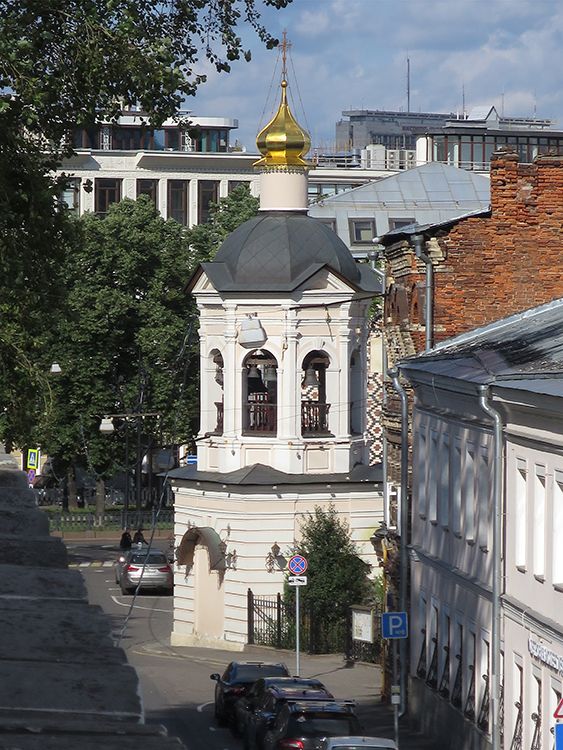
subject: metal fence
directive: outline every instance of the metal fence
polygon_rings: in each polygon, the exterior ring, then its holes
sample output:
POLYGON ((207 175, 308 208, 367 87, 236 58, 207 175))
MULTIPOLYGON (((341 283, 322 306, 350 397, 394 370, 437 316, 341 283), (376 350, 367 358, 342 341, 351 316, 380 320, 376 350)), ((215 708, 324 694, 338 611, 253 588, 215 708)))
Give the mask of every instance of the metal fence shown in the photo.
POLYGON ((156 527, 160 529, 172 528, 174 521, 174 513, 172 509, 166 509, 161 511, 156 519, 156 511, 138 511, 134 510, 109 513, 98 515, 92 512, 84 513, 57 512, 49 514, 51 530, 62 531, 84 531, 100 529, 117 531, 127 527, 134 529, 140 528, 149 529, 156 523, 156 527))
MULTIPOLYGON (((301 647, 310 654, 331 653, 343 653, 347 659, 375 663, 380 663, 382 651, 382 641, 380 627, 380 613, 378 609, 363 608, 372 617, 371 638, 370 643, 355 636, 353 625, 352 608, 342 621, 328 623, 321 618, 317 618, 306 607, 302 607, 300 613, 300 639, 301 647)), ((254 595, 251 589, 247 590, 247 640, 250 645, 262 645, 290 650, 295 648, 295 607, 284 601, 281 593, 271 597, 254 595)))

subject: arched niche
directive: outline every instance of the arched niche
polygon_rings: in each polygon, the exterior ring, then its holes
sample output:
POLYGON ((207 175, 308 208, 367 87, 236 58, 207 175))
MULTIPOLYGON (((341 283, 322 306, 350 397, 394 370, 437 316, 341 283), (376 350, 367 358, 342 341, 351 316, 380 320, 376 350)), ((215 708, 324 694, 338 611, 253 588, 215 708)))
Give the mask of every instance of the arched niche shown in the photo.
POLYGON ((326 373, 330 365, 330 359, 327 353, 321 350, 314 350, 305 355, 302 362, 303 373, 301 383, 301 429, 303 437, 325 435, 330 435, 329 419, 330 403, 327 397, 327 388, 326 373))
POLYGON ((269 351, 262 349, 255 349, 245 356, 242 365, 242 378, 243 434, 262 435, 272 436, 277 434, 277 395, 278 365, 276 357, 269 351))

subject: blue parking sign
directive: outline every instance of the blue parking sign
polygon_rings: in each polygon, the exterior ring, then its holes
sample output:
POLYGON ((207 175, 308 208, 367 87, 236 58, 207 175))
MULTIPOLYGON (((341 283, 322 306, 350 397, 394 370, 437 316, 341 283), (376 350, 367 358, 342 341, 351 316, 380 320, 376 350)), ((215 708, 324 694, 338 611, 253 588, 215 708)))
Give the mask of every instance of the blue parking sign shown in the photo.
POLYGON ((563 750, 563 724, 559 723, 555 725, 555 750, 563 750))
POLYGON ((406 612, 388 612, 382 614, 382 637, 388 639, 402 639, 408 637, 408 617, 406 612))

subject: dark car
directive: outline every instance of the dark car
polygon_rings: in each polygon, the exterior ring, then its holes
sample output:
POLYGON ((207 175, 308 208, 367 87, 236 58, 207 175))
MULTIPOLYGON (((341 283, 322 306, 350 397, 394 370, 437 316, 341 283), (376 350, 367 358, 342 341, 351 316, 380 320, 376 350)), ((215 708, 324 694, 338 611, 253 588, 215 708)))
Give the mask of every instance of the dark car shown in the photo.
POLYGON ((215 692, 215 717, 219 725, 225 725, 233 721, 234 713, 234 706, 237 700, 246 695, 248 691, 257 680, 263 677, 280 676, 290 676, 287 668, 283 663, 243 662, 230 662, 222 676, 216 673, 210 675, 211 679, 216 681, 215 692))
POLYGON ((362 735, 362 729, 351 702, 333 701, 329 702, 313 701, 300 701, 295 703, 287 703, 282 706, 271 728, 265 733, 262 745, 263 750, 321 750, 325 738, 335 736, 362 735))
POLYGON ((261 746, 265 734, 271 727, 282 706, 289 701, 329 701, 335 698, 319 680, 294 677, 286 678, 265 678, 257 681, 246 696, 238 701, 235 707, 235 726, 239 733, 243 735, 245 750, 258 750, 261 746))

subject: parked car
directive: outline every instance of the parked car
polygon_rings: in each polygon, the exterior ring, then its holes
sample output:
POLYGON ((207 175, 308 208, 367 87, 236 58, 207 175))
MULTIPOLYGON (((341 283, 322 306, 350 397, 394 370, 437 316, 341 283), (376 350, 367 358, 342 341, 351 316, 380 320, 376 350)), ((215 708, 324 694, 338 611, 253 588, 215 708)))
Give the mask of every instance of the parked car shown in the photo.
POLYGON ((283 663, 243 662, 230 662, 222 676, 218 673, 211 674, 210 678, 216 682, 215 691, 215 717, 219 725, 225 725, 233 721, 234 715, 234 706, 237 700, 244 696, 256 681, 262 677, 289 676, 289 671, 283 663))
POLYGON ((329 738, 324 742, 323 750, 397 750, 397 746, 395 742, 389 739, 380 737, 358 736, 350 736, 348 737, 341 737, 329 738))
POLYGON ((282 706, 271 728, 265 733, 262 745, 263 750, 322 750, 324 740, 328 737, 361 735, 361 725, 354 711, 353 703, 348 701, 301 701, 293 703, 287 703, 282 706))
POLYGON ((136 547, 122 553, 115 564, 115 582, 120 585, 123 595, 132 592, 141 583, 140 589, 162 589, 171 594, 173 590, 173 574, 172 569, 165 554, 157 550, 150 549, 146 546, 136 547))
POLYGON ((277 715, 284 704, 289 701, 303 701, 314 700, 329 701, 335 698, 319 680, 294 677, 284 678, 264 678, 257 681, 246 696, 235 703, 235 716, 234 725, 239 734, 243 735, 245 750, 257 750, 261 748, 264 735, 273 724, 277 715))

